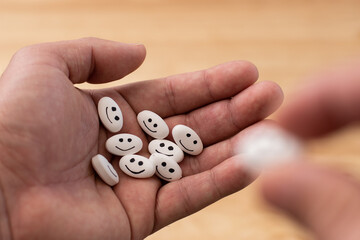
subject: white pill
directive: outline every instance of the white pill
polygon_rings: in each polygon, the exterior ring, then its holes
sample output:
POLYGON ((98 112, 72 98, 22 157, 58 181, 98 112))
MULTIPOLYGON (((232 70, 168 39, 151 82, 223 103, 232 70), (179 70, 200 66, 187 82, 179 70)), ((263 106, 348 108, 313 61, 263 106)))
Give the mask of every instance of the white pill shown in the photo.
POLYGON ((149 135, 154 138, 158 139, 162 139, 168 136, 169 132, 169 129, 166 123, 160 116, 153 112, 146 110, 144 110, 137 115, 137 120, 142 129, 149 135))
POLYGON ((155 172, 158 177, 166 181, 174 181, 179 180, 182 176, 182 171, 180 167, 177 162, 173 161, 172 159, 161 154, 160 154, 155 153, 150 156, 150 160, 154 162, 155 168, 155 172))
POLYGON ((178 146, 174 143, 168 140, 162 139, 155 139, 150 142, 148 146, 148 149, 151 154, 156 153, 161 154, 163 155, 171 158, 178 163, 182 161, 184 157, 184 154, 180 147, 178 146))
POLYGON ((92 165, 94 169, 101 179, 106 183, 111 186, 112 186, 116 185, 119 181, 119 178, 117 173, 113 167, 104 156, 103 156, 99 154, 92 158, 92 165))
POLYGON ((249 132, 243 139, 241 139, 237 145, 236 153, 239 154, 242 163, 246 169, 257 174, 263 170, 269 169, 275 166, 298 160, 302 153, 302 146, 298 139, 278 127, 272 126, 266 126, 249 132))
POLYGON ((188 127, 184 125, 177 125, 173 128, 172 133, 174 140, 179 147, 185 152, 191 155, 197 155, 201 153, 203 149, 203 145, 201 140, 197 133, 195 131, 188 127))
POLYGON ((148 178, 154 175, 155 171, 155 169, 154 162, 149 160, 148 158, 138 155, 126 155, 120 159, 119 164, 121 170, 128 175, 135 178, 148 178))
POLYGON ((124 133, 120 134, 118 134, 111 137, 106 141, 105 146, 108 151, 113 154, 119 156, 124 156, 130 154, 134 154, 138 152, 142 149, 143 144, 141 139, 135 135, 124 133))
POLYGON ((123 125, 123 117, 121 109, 115 101, 109 97, 104 97, 99 100, 98 105, 98 111, 99 117, 105 128, 114 133, 120 131, 123 125))

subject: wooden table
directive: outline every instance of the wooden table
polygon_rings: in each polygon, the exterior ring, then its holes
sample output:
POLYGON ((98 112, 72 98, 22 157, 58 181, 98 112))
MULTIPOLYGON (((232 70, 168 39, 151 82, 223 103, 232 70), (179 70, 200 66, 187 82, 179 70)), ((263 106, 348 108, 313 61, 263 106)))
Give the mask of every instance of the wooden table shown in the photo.
MULTIPOLYGON (((147 48, 147 59, 139 70, 122 80, 121 83, 147 79, 206 68, 229 60, 244 59, 251 61, 257 65, 260 73, 260 80, 271 80, 276 82, 284 89, 286 97, 312 72, 341 60, 358 56, 360 51, 360 1, 345 0, 341 1, 305 1, 227 0, 223 1, 187 0, 135 0, 131 1, 99 0, 51 0, 0 0, 0 73, 4 70, 13 53, 23 46, 35 43, 92 36, 120 41, 145 44, 147 48)), ((258 192, 258 185, 256 182, 244 190, 220 201, 215 204, 152 235, 148 239, 166 240, 171 239, 249 239, 256 240, 277 239, 310 240, 312 236, 299 226, 262 202, 258 192)), ((360 131, 358 127, 351 127, 329 137, 309 143, 308 152, 319 164, 326 164, 360 176, 360 161, 356 161, 360 153, 358 149, 360 131)))

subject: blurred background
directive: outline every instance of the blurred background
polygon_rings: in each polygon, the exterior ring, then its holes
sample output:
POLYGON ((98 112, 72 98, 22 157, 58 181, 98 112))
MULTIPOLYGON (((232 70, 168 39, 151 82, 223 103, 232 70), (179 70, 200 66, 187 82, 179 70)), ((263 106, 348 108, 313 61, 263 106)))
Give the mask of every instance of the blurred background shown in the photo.
MULTIPOLYGON (((350 59, 360 55, 360 1, 356 0, 329 1, 321 0, 268 1, 264 0, 167 0, 37 0, 0 0, 0 73, 5 69, 12 55, 21 47, 36 43, 80 38, 90 36, 131 43, 143 43, 147 48, 147 57, 143 65, 135 72, 116 84, 149 79, 206 68, 224 62, 237 59, 244 59, 252 62, 259 68, 260 80, 269 80, 277 82, 284 90, 286 99, 290 98, 292 93, 310 74, 342 60, 350 59)), ((255 182, 243 191, 236 193, 189 217, 167 227, 147 238, 149 240, 205 239, 300 240, 311 240, 313 236, 286 216, 265 204, 258 193, 258 183, 255 182)), ((360 127, 353 126, 325 138, 312 141, 306 146, 308 154, 316 164, 324 164, 344 171, 360 179, 360 161, 356 161, 360 155, 360 127)), ((87 85, 82 87, 95 87, 87 85)))

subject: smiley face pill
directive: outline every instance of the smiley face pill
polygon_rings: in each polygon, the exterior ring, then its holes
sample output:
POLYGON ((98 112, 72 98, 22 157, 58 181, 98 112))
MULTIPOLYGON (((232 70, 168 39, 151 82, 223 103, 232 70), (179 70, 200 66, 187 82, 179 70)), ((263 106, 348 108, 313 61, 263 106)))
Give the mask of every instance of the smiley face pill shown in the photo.
POLYGON ((155 153, 150 156, 150 161, 154 161, 153 162, 155 166, 155 174, 160 178, 166 181, 170 182, 178 180, 183 177, 182 176, 182 171, 180 167, 177 162, 176 162, 170 158, 160 154, 156 153, 155 153))
POLYGON ((107 130, 114 133, 120 131, 123 125, 123 117, 121 109, 115 101, 109 97, 104 97, 99 100, 98 105, 98 111, 99 117, 102 123, 107 130))
POLYGON ((151 154, 156 153, 161 154, 163 155, 171 158, 178 163, 182 161, 184 157, 184 154, 180 147, 175 144, 175 143, 168 140, 162 139, 155 139, 150 142, 148 146, 148 149, 151 154))
POLYGON ((184 125, 179 124, 174 127, 172 131, 172 135, 176 144, 185 152, 191 155, 198 155, 202 152, 203 148, 203 144, 200 138, 196 132, 192 129, 191 128, 184 125))
POLYGON ((126 174, 132 177, 137 178, 148 178, 154 175, 155 171, 155 167, 153 161, 151 161, 147 158, 139 155, 127 155, 123 157, 122 157, 119 162, 120 169, 126 174))
POLYGON ((141 139, 138 137, 132 134, 122 133, 123 134, 118 134, 111 137, 106 141, 105 146, 108 151, 113 154, 119 156, 124 156, 130 154, 134 154, 138 152, 142 149, 143 144, 141 139))
POLYGON ((107 184, 111 186, 112 186, 116 185, 119 181, 119 178, 117 173, 113 167, 104 156, 103 156, 99 154, 92 158, 92 165, 94 169, 101 179, 107 184))
POLYGON ((143 130, 146 133, 150 136, 157 139, 162 139, 168 136, 169 132, 169 129, 165 121, 157 114, 153 112, 146 110, 140 112, 137 116, 137 120, 140 126, 143 130))

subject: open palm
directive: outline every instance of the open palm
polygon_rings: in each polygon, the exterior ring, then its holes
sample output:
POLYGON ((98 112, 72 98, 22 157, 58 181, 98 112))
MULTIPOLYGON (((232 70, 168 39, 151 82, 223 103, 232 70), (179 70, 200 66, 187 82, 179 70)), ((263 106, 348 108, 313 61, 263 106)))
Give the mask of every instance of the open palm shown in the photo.
POLYGON ((80 90, 72 85, 80 82, 101 83, 121 78, 136 69, 144 61, 145 51, 143 45, 130 45, 96 39, 83 39, 72 41, 36 45, 22 49, 13 58, 0 81, 0 192, 1 234, 6 238, 11 236, 15 239, 142 239, 168 224, 193 213, 223 197, 242 189, 251 181, 233 155, 234 142, 241 137, 241 130, 266 117, 278 107, 282 99, 281 91, 275 84, 268 82, 253 84, 257 78, 257 69, 248 62, 231 62, 207 70, 125 85, 114 88, 95 90, 80 90), (204 143, 204 151, 198 156, 187 156, 180 164, 184 177, 178 181, 165 184, 155 177, 147 179, 134 179, 120 172, 118 165, 119 157, 111 156, 105 149, 105 142, 112 134, 99 124, 96 106, 102 96, 109 96, 119 104, 124 116, 124 126, 121 132, 135 134, 143 140, 144 146, 139 154, 149 156, 147 149, 148 139, 136 122, 136 114, 145 109, 153 111, 165 119, 170 129, 177 124, 185 124, 198 132, 204 143), (120 182, 112 188, 103 183, 91 168, 91 158, 98 153, 105 154, 119 174, 120 182))

